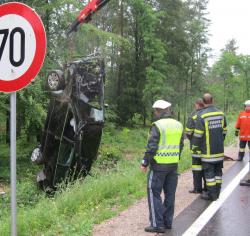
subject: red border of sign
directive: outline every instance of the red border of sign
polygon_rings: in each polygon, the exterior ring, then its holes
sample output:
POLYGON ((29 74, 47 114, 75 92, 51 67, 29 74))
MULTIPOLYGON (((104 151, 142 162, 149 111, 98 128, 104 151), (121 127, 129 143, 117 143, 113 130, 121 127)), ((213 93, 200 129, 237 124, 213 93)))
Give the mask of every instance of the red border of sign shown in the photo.
POLYGON ((36 76, 42 67, 46 52, 46 35, 43 23, 37 13, 31 8, 26 5, 21 3, 14 2, 12 3, 7 3, 0 6, 0 17, 6 15, 10 14, 14 14, 19 15, 25 18, 30 24, 33 28, 36 40, 36 50, 33 61, 30 66, 25 73, 16 79, 11 81, 5 81, 0 79, 0 91, 5 92, 13 92, 21 89, 28 85, 36 76))

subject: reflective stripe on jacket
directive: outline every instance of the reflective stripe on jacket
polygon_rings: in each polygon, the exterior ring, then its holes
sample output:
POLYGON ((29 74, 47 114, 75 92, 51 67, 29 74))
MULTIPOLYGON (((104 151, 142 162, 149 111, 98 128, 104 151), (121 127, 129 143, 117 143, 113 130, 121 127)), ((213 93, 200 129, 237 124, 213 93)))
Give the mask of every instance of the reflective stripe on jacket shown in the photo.
POLYGON ((211 105, 200 111, 197 115, 197 120, 195 126, 193 143, 192 148, 193 153, 201 153, 201 157, 203 162, 218 162, 224 160, 224 140, 227 130, 227 126, 225 117, 223 112, 216 108, 215 106, 211 105))
POLYGON ((153 123, 154 124, 155 124, 158 129, 160 133, 160 138, 158 146, 158 149, 154 157, 156 163, 161 164, 166 164, 177 163, 179 162, 180 152, 180 142, 182 135, 183 131, 183 127, 181 123, 173 119, 169 118, 167 119, 161 119, 153 123))
POLYGON ((188 139, 191 141, 194 131, 195 127, 195 122, 197 118, 197 112, 199 111, 193 111, 189 117, 188 118, 185 129, 185 133, 188 139))
POLYGON ((189 115, 188 120, 186 124, 185 133, 190 142, 190 146, 191 152, 193 158, 201 158, 200 155, 201 154, 195 153, 195 155, 192 151, 192 141, 195 128, 195 124, 197 119, 197 115, 199 111, 200 111, 205 108, 200 108, 202 109, 198 109, 192 112, 190 116, 189 115))

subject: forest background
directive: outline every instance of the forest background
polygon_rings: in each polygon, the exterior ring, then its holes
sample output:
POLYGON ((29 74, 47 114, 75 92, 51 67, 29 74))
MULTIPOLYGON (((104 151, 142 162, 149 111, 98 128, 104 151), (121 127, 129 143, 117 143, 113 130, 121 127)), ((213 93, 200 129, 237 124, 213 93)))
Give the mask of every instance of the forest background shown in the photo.
MULTIPOLYGON (((214 95, 216 104, 229 115, 242 108, 243 101, 249 97, 250 55, 237 55, 237 42, 231 38, 222 50, 219 58, 212 66, 208 67, 208 60, 211 50, 208 45, 209 31, 210 22, 207 18, 207 1, 201 0, 126 0, 112 1, 94 16, 91 24, 83 25, 71 39, 64 39, 64 33, 68 26, 75 18, 78 13, 88 1, 66 0, 41 1, 37 0, 19 1, 28 4, 38 12, 44 23, 47 35, 48 43, 46 60, 40 73, 32 84, 17 94, 18 103, 17 126, 18 135, 25 133, 29 139, 40 135, 45 120, 48 101, 48 95, 44 90, 44 82, 49 70, 58 69, 67 62, 94 52, 100 52, 106 60, 106 81, 105 98, 109 108, 106 113, 106 121, 115 123, 120 126, 132 126, 136 124, 146 125, 152 118, 151 104, 157 99, 164 99, 172 103, 175 116, 185 124, 188 115, 193 109, 194 100, 205 92, 210 92, 214 95)), ((0 135, 1 141, 8 136, 9 100, 9 95, 0 93, 0 135)))

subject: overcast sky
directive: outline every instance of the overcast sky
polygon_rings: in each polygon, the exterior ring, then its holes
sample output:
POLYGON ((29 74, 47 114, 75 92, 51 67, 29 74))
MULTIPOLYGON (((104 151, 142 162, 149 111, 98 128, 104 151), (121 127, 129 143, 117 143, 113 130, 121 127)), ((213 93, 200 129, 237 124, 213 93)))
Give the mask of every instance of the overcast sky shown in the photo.
POLYGON ((244 54, 250 54, 250 0, 209 0, 208 9, 207 9, 209 13, 207 17, 211 20, 210 31, 211 36, 210 37, 209 46, 213 49, 212 53, 214 57, 212 61, 216 60, 220 53, 220 50, 224 47, 228 40, 235 38, 237 42, 239 48, 238 52, 244 54))

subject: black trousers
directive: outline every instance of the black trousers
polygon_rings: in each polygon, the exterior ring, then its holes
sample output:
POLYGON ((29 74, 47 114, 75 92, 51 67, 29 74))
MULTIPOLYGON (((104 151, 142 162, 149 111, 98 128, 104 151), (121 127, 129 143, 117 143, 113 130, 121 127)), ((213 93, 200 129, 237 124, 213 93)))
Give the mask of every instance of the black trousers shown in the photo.
POLYGON ((204 173, 202 168, 202 164, 201 159, 200 157, 192 157, 192 166, 193 182, 194 190, 201 191, 203 187, 202 180, 204 181, 204 188, 206 191, 206 185, 204 173))
POLYGON ((171 226, 172 224, 174 212, 175 196, 176 189, 178 180, 177 170, 165 171, 158 171, 150 170, 148 177, 148 182, 147 191, 148 195, 149 217, 150 223, 152 227, 162 227, 171 226), (164 193, 164 201, 162 202, 161 196, 162 190, 164 193))
POLYGON ((219 198, 221 188, 222 180, 222 174, 223 162, 212 163, 206 162, 202 162, 202 167, 203 169, 206 182, 207 189, 209 197, 213 200, 215 200, 219 198))
POLYGON ((243 159, 245 154, 245 148, 247 143, 248 143, 249 153, 250 151, 250 141, 240 141, 239 146, 239 155, 238 153, 239 158, 243 159))

